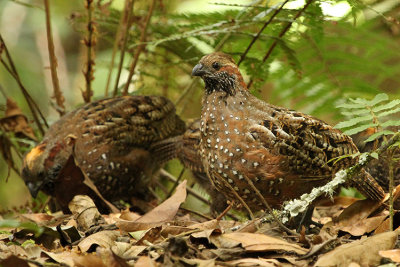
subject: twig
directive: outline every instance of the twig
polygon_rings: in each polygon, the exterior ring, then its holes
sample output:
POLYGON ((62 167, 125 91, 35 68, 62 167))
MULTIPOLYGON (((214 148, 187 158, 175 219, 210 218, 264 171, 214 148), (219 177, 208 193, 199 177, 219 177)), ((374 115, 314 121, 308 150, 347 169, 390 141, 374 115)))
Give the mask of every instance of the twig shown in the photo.
MULTIPOLYGON (((308 7, 313 1, 314 0, 309 0, 304 6, 295 16, 291 21, 287 23, 287 25, 283 28, 279 34, 277 39, 273 42, 269 49, 263 58, 262 62, 265 63, 278 43, 279 39, 280 41, 281 39, 291 27, 293 23, 308 7)), ((253 83, 253 79, 251 79, 248 84, 247 87, 249 89, 253 83)))
MULTIPOLYGON (((116 45, 118 49, 118 44, 121 42, 120 60, 119 61, 117 74, 115 83, 113 91, 113 96, 117 95, 120 76, 122 71, 123 64, 126 48, 126 46, 128 38, 128 31, 131 19, 133 7, 133 0, 126 0, 125 3, 123 14, 121 18, 117 34, 115 43, 114 44, 114 49, 116 45), (120 35, 118 35, 118 32, 120 32, 120 35)), ((108 79, 111 79, 111 76, 113 61, 111 67, 110 65, 110 70, 108 79)), ((108 86, 106 89, 106 93, 108 93, 108 86)), ((113 59, 114 57, 114 50, 113 51, 113 59)))
MULTIPOLYGON (((187 186, 186 188, 188 193, 199 199, 201 201, 209 205, 210 205, 210 202, 205 198, 199 194, 191 188, 187 186)), ((175 183, 177 179, 172 175, 170 173, 163 169, 161 169, 160 174, 169 180, 175 183)))
POLYGON ((149 10, 149 11, 146 17, 144 26, 142 30, 139 42, 140 44, 137 48, 135 52, 134 57, 131 64, 127 81, 123 90, 123 95, 127 95, 128 94, 128 90, 136 67, 138 62, 139 57, 144 48, 145 48, 146 44, 144 44, 146 38, 146 34, 148 26, 149 23, 153 12, 156 0, 152 0, 149 10))
POLYGON ((93 94, 92 86, 92 82, 94 79, 94 64, 95 66, 94 58, 95 56, 94 51, 94 47, 97 41, 95 36, 96 30, 95 23, 92 18, 93 18, 92 14, 94 9, 93 0, 85 0, 85 7, 87 10, 87 37, 82 41, 87 48, 86 53, 87 60, 85 66, 84 74, 86 85, 85 91, 82 91, 82 95, 85 103, 89 103, 93 94))
MULTIPOLYGON (((333 192, 339 185, 344 183, 360 172, 367 163, 374 158, 369 154, 362 154, 366 157, 360 157, 359 162, 355 165, 347 169, 338 171, 335 175, 334 179, 325 185, 320 187, 315 188, 309 193, 303 194, 299 199, 295 199, 290 201, 284 206, 282 215, 283 217, 283 222, 287 221, 290 217, 294 217, 301 213, 305 211, 309 205, 311 203, 317 198, 325 194, 332 194, 333 192)), ((384 152, 391 146, 400 140, 400 132, 393 135, 391 139, 386 143, 382 144, 380 148, 376 152, 379 156, 384 152)))
POLYGON ((0 61, 4 67, 15 80, 20 88, 28 105, 33 117, 36 124, 41 134, 44 135, 44 130, 42 125, 40 122, 39 117, 41 118, 45 126, 48 127, 47 121, 46 120, 35 101, 32 98, 26 89, 21 80, 15 66, 4 41, 0 33, 0 61), (4 60, 2 56, 4 51, 8 62, 8 64, 4 60))
POLYGON ((174 184, 167 195, 166 199, 167 198, 169 198, 171 196, 175 189, 178 185, 180 181, 183 176, 185 170, 184 166, 181 171, 174 184))
POLYGON ((58 108, 56 109, 61 116, 65 114, 65 108, 64 103, 65 99, 60 88, 59 81, 57 73, 57 67, 58 65, 56 56, 55 51, 53 39, 51 25, 51 17, 49 0, 44 0, 46 19, 46 27, 48 46, 51 75, 53 87, 54 95, 58 108))
POLYGON ((192 213, 198 216, 208 220, 212 220, 214 218, 212 218, 197 211, 189 209, 184 207, 180 207, 179 209, 184 210, 184 211, 192 213))
POLYGON ((276 16, 283 8, 284 6, 289 0, 285 0, 280 6, 278 9, 276 9, 269 19, 269 20, 266 21, 262 27, 253 38, 248 46, 241 56, 237 64, 238 67, 245 58, 247 54, 256 41, 260 36, 264 30, 272 21, 276 16))

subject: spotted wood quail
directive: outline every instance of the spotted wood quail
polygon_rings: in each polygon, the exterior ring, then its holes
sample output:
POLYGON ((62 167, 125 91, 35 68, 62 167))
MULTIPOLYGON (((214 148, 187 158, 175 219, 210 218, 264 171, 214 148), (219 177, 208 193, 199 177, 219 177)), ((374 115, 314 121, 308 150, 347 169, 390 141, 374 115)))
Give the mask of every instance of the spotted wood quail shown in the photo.
POLYGON ((75 160, 84 173, 92 180, 102 195, 110 201, 115 201, 120 199, 129 200, 131 196, 140 196, 144 194, 153 175, 163 163, 175 155, 170 149, 163 149, 162 153, 152 151, 150 147, 155 143, 170 137, 182 134, 185 130, 185 124, 175 113, 175 106, 167 99, 160 96, 126 96, 101 100, 87 104, 65 115, 51 126, 41 142, 24 157, 22 176, 34 193, 41 189, 49 194, 53 194, 59 173, 73 152, 75 160), (74 147, 68 142, 70 138, 74 139, 74 147))
MULTIPOLYGON (((205 94, 203 98, 201 120, 201 136, 200 149, 206 171, 217 189, 222 192, 229 198, 242 204, 249 211, 265 209, 265 201, 272 207, 278 208, 285 200, 297 198, 332 179, 333 174, 339 170, 353 165, 357 159, 346 157, 334 164, 331 160, 337 157, 358 152, 358 150, 350 138, 322 121, 302 113, 275 106, 262 101, 251 95, 236 64, 230 56, 217 52, 203 57, 197 65, 193 68, 192 75, 201 77, 205 84, 205 94)), ((368 198, 377 199, 383 198, 385 192, 364 169, 359 176, 351 180, 348 185, 354 186, 368 198)))

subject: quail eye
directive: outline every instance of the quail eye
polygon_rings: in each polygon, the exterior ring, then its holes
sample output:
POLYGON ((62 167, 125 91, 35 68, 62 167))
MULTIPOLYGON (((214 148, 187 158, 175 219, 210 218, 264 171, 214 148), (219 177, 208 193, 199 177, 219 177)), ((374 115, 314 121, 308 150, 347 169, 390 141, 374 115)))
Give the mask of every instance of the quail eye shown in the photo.
POLYGON ((213 61, 212 66, 215 70, 219 70, 220 68, 220 64, 218 62, 214 62, 213 61))

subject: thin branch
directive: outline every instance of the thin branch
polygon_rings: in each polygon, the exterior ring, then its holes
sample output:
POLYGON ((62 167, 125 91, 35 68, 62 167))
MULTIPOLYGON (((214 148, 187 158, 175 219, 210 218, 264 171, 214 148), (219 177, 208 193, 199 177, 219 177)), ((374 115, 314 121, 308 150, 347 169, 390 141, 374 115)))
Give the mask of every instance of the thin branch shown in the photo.
POLYGON ((60 88, 59 81, 57 73, 57 59, 55 54, 55 50, 51 26, 51 17, 49 0, 44 0, 45 11, 46 17, 46 27, 48 46, 51 75, 53 87, 54 95, 58 108, 56 108, 60 116, 65 115, 65 107, 64 105, 65 99, 60 88))
POLYGON ((139 42, 140 44, 137 48, 135 52, 134 57, 131 64, 127 81, 123 90, 123 95, 127 95, 128 93, 128 89, 130 84, 136 67, 138 62, 139 57, 144 48, 145 48, 146 44, 144 44, 146 38, 146 34, 148 26, 149 23, 153 12, 156 0, 152 0, 149 10, 149 11, 146 17, 144 26, 142 31, 141 34, 139 42))
MULTIPOLYGON (((262 62, 265 63, 266 61, 270 56, 272 52, 278 43, 279 39, 280 41, 281 39, 291 27, 294 21, 296 21, 301 15, 308 7, 313 1, 314 0, 309 0, 304 6, 295 16, 292 21, 288 22, 286 26, 283 28, 279 34, 278 38, 274 41, 267 52, 263 58, 262 62)), ((247 87, 250 88, 253 83, 253 79, 251 79, 248 84, 247 87)))
POLYGON ((133 0, 126 0, 122 16, 121 16, 116 36, 116 40, 115 40, 113 49, 112 60, 110 65, 105 94, 108 95, 108 90, 109 84, 111 80, 112 71, 114 63, 114 58, 119 45, 121 45, 120 59, 119 61, 117 74, 114 88, 113 92, 113 96, 116 96, 118 91, 118 86, 123 64, 127 41, 128 39, 128 31, 130 24, 133 7, 133 0))
POLYGON ((44 130, 42 125, 39 119, 40 116, 45 126, 48 127, 47 121, 46 120, 36 103, 30 95, 22 83, 18 73, 4 41, 0 33, 0 61, 4 67, 15 80, 20 88, 28 105, 35 122, 41 134, 44 135, 44 130), (9 63, 5 62, 2 56, 4 52, 6 58, 9 63))
POLYGON ((87 10, 87 37, 83 40, 84 44, 87 48, 86 53, 86 58, 87 58, 85 66, 84 74, 86 85, 85 91, 82 91, 82 95, 85 102, 89 103, 93 94, 92 86, 92 82, 94 79, 94 64, 95 66, 94 58, 95 56, 94 51, 94 47, 97 41, 95 36, 96 30, 95 23, 93 19, 94 1, 92 0, 85 0, 85 7, 87 10))
POLYGON ((289 0, 285 0, 280 6, 277 10, 276 8, 274 12, 271 16, 264 24, 262 27, 253 38, 248 46, 241 56, 237 64, 238 67, 245 58, 247 54, 256 41, 260 36, 264 30, 272 21, 276 16, 283 8, 284 6, 289 0))
MULTIPOLYGON (((187 192, 208 205, 210 205, 210 202, 205 198, 199 194, 191 188, 187 186, 186 188, 187 192)), ((161 175, 171 181, 175 183, 178 180, 174 176, 165 170, 163 169, 160 170, 160 175, 161 175)))

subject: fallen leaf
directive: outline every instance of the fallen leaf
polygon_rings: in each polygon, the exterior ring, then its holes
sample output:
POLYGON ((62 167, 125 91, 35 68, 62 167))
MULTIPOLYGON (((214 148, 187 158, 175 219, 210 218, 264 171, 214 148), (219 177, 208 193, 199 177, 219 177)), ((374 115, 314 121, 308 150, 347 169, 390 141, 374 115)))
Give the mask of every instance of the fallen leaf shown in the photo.
POLYGON ((388 216, 384 215, 382 216, 378 216, 364 219, 357 222, 353 224, 342 227, 340 227, 340 230, 347 232, 354 236, 360 236, 366 234, 364 233, 369 233, 373 231, 378 228, 387 217, 388 216))
POLYGON ((107 248, 111 248, 114 244, 117 238, 121 234, 117 231, 102 231, 91 235, 87 237, 78 244, 78 247, 82 250, 80 251, 86 252, 90 249, 92 245, 97 245, 101 247, 107 248))
POLYGON ((73 257, 73 260, 76 267, 107 267, 102 260, 102 259, 92 254, 87 254, 89 255, 73 257))
POLYGON ((175 216, 180 206, 186 199, 186 179, 177 186, 175 193, 173 195, 158 206, 135 221, 136 222, 144 223, 155 222, 163 222, 172 220, 175 216))
POLYGON ((26 117, 13 99, 7 97, 6 109, 4 117, 0 118, 0 123, 7 132, 11 132, 22 135, 19 137, 27 137, 32 140, 36 141, 37 140, 33 130, 29 125, 26 117))
POLYGON ((245 267, 250 266, 272 267, 275 267, 280 266, 278 267, 284 266, 282 263, 275 259, 264 259, 260 258, 256 259, 252 258, 242 258, 244 259, 233 260, 235 261, 231 261, 225 262, 231 266, 237 266, 241 267, 241 266, 245 267))
POLYGON ((203 267, 211 267, 215 266, 215 259, 204 260, 198 259, 191 259, 181 258, 180 261, 185 263, 190 266, 203 267))
POLYGON ((7 258, 3 260, 0 260, 0 266, 5 267, 29 267, 29 265, 25 260, 18 257, 14 255, 12 255, 7 258))
POLYGON ((400 249, 395 249, 391 250, 385 250, 379 251, 379 255, 385 258, 389 258, 392 261, 398 263, 400 263, 400 249))
POLYGON ((84 195, 76 195, 69 204, 68 206, 74 217, 78 225, 78 229, 85 232, 94 226, 105 223, 104 219, 99 212, 95 204, 92 199, 88 196, 84 195))
POLYGON ((215 237, 211 235, 212 242, 218 247, 225 247, 228 243, 227 247, 231 247, 236 243, 241 244, 243 248, 247 251, 255 252, 258 251, 279 251, 294 252, 300 255, 303 255, 307 253, 307 249, 305 249, 296 244, 262 234, 252 233, 230 233, 224 234, 215 237))
POLYGON ((137 261, 135 264, 135 267, 154 267, 157 265, 149 258, 151 257, 145 256, 141 256, 137 261))
POLYGON ((121 219, 116 223, 117 227, 124 231, 131 232, 142 230, 146 230, 152 228, 160 226, 164 223, 168 222, 174 218, 182 202, 184 202, 186 198, 186 180, 177 186, 175 193, 169 198, 152 210, 134 221, 130 221, 121 219))
POLYGON ((393 248, 396 242, 398 234, 394 231, 388 232, 379 234, 336 247, 335 249, 321 256, 316 263, 315 266, 347 266, 353 262, 358 264, 362 266, 376 266, 380 263, 381 257, 379 254, 379 251, 384 250, 388 250, 393 248))

